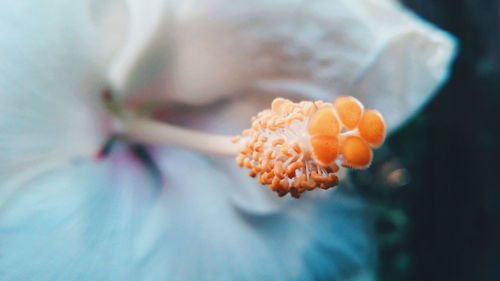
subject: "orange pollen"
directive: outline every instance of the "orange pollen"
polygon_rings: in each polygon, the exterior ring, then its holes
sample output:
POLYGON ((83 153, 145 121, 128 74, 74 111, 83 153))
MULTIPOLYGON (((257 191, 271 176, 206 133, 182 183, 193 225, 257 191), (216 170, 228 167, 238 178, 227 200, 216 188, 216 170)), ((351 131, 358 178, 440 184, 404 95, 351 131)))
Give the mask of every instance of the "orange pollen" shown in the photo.
POLYGON ((292 197, 299 198, 303 192, 317 188, 327 189, 338 185, 338 178, 335 173, 339 170, 338 165, 360 169, 368 167, 372 159, 372 152, 370 146, 376 147, 381 145, 385 137, 385 123, 380 113, 373 110, 364 111, 363 104, 353 97, 340 97, 333 103, 321 101, 302 101, 298 103, 282 98, 277 98, 272 102, 271 109, 267 109, 257 114, 252 120, 251 128, 244 130, 241 136, 236 137, 233 141, 245 144, 236 160, 238 165, 249 169, 249 176, 255 177, 261 184, 268 185, 271 190, 276 192, 280 197, 290 193, 292 197))

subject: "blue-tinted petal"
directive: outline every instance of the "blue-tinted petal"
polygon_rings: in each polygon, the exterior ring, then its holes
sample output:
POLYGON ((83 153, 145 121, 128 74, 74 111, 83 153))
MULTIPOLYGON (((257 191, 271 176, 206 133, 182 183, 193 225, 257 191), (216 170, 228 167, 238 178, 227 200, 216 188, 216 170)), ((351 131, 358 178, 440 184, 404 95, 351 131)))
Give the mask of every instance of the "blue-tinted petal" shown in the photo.
POLYGON ((41 172, 66 165, 74 158, 93 155, 104 138, 100 94, 106 85, 107 67, 123 36, 124 10, 117 1, 55 1, 33 2, 5 1, 0 4, 0 133, 0 204, 6 195, 8 187, 18 186, 41 172))
MULTIPOLYGON (((225 166, 234 165, 231 160, 208 158, 184 151, 162 150, 158 156, 166 181, 163 200, 156 215, 149 220, 142 236, 138 239, 139 258, 147 258, 147 268, 143 274, 163 274, 174 280, 315 280, 319 278, 340 278, 345 280, 364 271, 373 269, 374 248, 370 238, 371 226, 367 206, 356 196, 344 190, 334 192, 322 191, 270 212, 250 212, 231 201, 231 190, 240 188, 239 183, 231 176, 244 177, 244 170, 234 175, 222 172, 225 166)), ((254 189, 266 189, 255 183, 254 189)))
POLYGON ((116 148, 114 154, 107 160, 98 164, 84 161, 75 163, 69 167, 38 176, 23 185, 23 195, 12 197, 3 205, 0 215, 0 271, 3 280, 181 280, 315 280, 319 278, 338 278, 346 280, 373 268, 373 245, 371 239, 371 225, 366 204, 344 189, 334 192, 319 191, 315 196, 308 196, 274 212, 256 213, 240 208, 231 201, 230 190, 239 188, 236 182, 226 173, 221 172, 221 166, 232 164, 230 160, 213 159, 189 152, 165 149, 155 152, 164 176, 164 186, 159 188, 139 163, 122 148, 116 148))
POLYGON ((140 164, 123 151, 117 151, 113 157, 105 162, 98 163, 83 161, 76 162, 65 168, 61 168, 41 174, 24 183, 15 196, 11 196, 0 206, 0 274, 3 280, 141 280, 132 278, 138 262, 133 258, 131 245, 143 225, 144 216, 156 199, 158 190, 140 164))
MULTIPOLYGON (((109 23, 103 24, 100 17, 111 15, 96 15, 93 6, 85 1, 72 2, 60 1, 52 1, 45 3, 22 3, 12 2, 1 6, 0 13, 0 22, 2 59, 0 63, 0 129, 2 133, 0 144, 2 163, 13 165, 8 161, 11 154, 19 161, 24 157, 27 162, 35 162, 39 164, 47 158, 51 161, 73 155, 86 155, 89 151, 93 152, 101 137, 98 132, 100 124, 95 120, 95 111, 100 112, 99 95, 104 86, 106 67, 118 42, 114 42, 103 33, 109 23)), ((109 8, 106 1, 99 8, 106 10, 120 8, 115 5, 109 8)), ((120 34, 122 31, 115 21, 113 34, 120 34)))

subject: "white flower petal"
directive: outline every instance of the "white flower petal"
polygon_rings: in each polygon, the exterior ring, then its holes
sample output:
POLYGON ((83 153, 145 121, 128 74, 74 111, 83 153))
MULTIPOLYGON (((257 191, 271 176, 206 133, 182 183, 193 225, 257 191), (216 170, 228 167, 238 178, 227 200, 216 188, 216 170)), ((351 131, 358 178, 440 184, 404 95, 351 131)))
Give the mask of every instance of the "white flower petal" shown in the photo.
POLYGON ((164 149, 157 155, 164 174, 165 186, 159 189, 143 168, 123 148, 117 147, 110 159, 99 164, 81 161, 63 169, 37 176, 23 186, 23 196, 16 196, 3 205, 0 214, 0 271, 3 280, 161 280, 195 281, 200 280, 313 280, 336 277, 345 280, 362 272, 372 270, 374 249, 371 239, 371 226, 367 206, 345 190, 325 193, 315 200, 301 200, 276 214, 249 214, 236 208, 229 199, 229 189, 238 188, 226 173, 221 173, 215 160, 189 152, 164 149))
POLYGON ((140 73, 144 64, 148 64, 149 68, 147 74, 151 76, 157 67, 161 71, 168 65, 164 55, 168 52, 167 46, 158 41, 161 39, 165 40, 164 36, 168 34, 169 27, 168 22, 168 1, 164 0, 124 0, 128 12, 127 33, 125 42, 120 51, 114 59, 110 69, 110 79, 112 84, 116 91, 121 92, 139 79, 143 74, 140 73), (149 52, 156 55, 159 53, 163 55, 157 56, 158 61, 151 61, 148 56, 149 52), (132 72, 137 74, 140 77, 132 77, 132 72), (158 43, 156 46, 152 43, 158 43))
MULTIPOLYGON (((419 19, 402 8, 397 2, 390 0, 283 1, 279 0, 253 1, 197 1, 172 1, 169 6, 164 5, 153 18, 164 25, 154 25, 155 37, 139 42, 143 49, 136 48, 135 69, 127 73, 130 83, 123 89, 128 99, 142 101, 156 98, 193 104, 204 104, 222 97, 255 92, 257 87, 281 96, 297 94, 305 98, 321 98, 330 100, 339 95, 355 95, 368 107, 379 109, 387 118, 389 129, 394 129, 424 103, 447 77, 449 64, 454 53, 455 43, 451 37, 419 19)), ((150 30, 146 26, 142 31, 148 34, 150 30)))
POLYGON ((126 154, 118 151, 111 160, 97 164, 86 161, 81 161, 70 166, 41 174, 24 184, 18 195, 10 197, 0 208, 0 273, 3 280, 139 280, 134 278, 135 262, 132 258, 130 244, 140 230, 145 213, 150 209, 149 203, 154 203, 159 189, 153 185, 146 171, 126 154))
MULTIPOLYGON (((50 6, 46 3, 38 5, 13 4, 7 7, 2 7, 0 26, 2 33, 1 47, 2 51, 2 60, 0 64, 0 83, 2 90, 0 95, 2 138, 23 136, 24 140, 11 141, 7 139, 4 143, 25 144, 30 143, 34 151, 45 149, 49 152, 84 154, 94 141, 97 126, 89 113, 96 108, 101 109, 99 98, 103 87, 105 67, 118 43, 111 40, 102 33, 109 24, 109 18, 104 22, 94 13, 93 7, 86 2, 72 3, 68 4, 63 1, 53 1, 50 6), (70 14, 72 21, 67 21, 70 14)), ((101 5, 101 8, 117 10, 118 6, 101 5)), ((120 22, 114 22, 114 33, 121 33, 116 28, 120 22)), ((2 148, 2 152, 10 150, 2 148)))
POLYGON ((0 176, 4 196, 7 182, 11 186, 15 186, 44 170, 49 170, 57 166, 67 165, 69 160, 79 156, 89 156, 95 154, 104 137, 100 99, 100 93, 105 86, 106 69, 112 54, 118 46, 125 16, 123 7, 116 1, 49 1, 28 3, 15 1, 0 4, 0 47, 1 53, 0 70, 0 176))

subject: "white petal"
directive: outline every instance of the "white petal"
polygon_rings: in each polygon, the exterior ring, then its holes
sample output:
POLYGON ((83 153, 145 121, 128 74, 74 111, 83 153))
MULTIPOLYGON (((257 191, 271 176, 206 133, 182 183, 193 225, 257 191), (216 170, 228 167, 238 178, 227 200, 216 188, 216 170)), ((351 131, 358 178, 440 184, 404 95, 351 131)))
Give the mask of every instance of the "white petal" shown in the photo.
POLYGON ((373 270, 373 247, 368 209, 361 201, 345 190, 334 192, 324 192, 321 197, 301 199, 277 213, 254 214, 238 208, 230 199, 230 190, 238 187, 228 174, 220 172, 221 160, 212 159, 189 152, 163 149, 157 156, 164 174, 165 187, 159 188, 144 169, 124 150, 117 146, 111 158, 99 164, 81 161, 63 169, 41 175, 24 184, 22 196, 13 197, 3 205, 0 214, 0 271, 3 280, 175 280, 183 281, 212 280, 310 280, 338 278, 344 280, 373 270))
POLYGON ((171 28, 168 21, 169 4, 167 0, 124 0, 128 13, 127 32, 126 39, 118 54, 114 59, 109 72, 111 83, 116 91, 121 92, 126 88, 138 82, 137 80, 144 76, 140 71, 143 70, 143 64, 149 64, 146 75, 154 75, 154 71, 162 71, 167 66, 166 55, 168 51, 167 47, 159 40, 167 40, 166 36, 171 28), (155 62, 149 55, 151 54, 157 56, 155 62), (136 73, 138 77, 132 76, 132 72, 136 73), (158 43, 156 46, 152 43, 158 43))
POLYGON ((80 156, 89 156, 95 154, 104 136, 102 124, 102 106, 100 102, 100 93, 105 86, 106 70, 112 55, 121 41, 122 27, 126 17, 124 8, 116 1, 35 1, 29 3, 14 1, 0 3, 0 47, 1 53, 0 70, 0 176, 3 184, 15 185, 13 181, 20 183, 44 170, 49 170, 56 166, 67 165, 70 160, 80 156))
MULTIPOLYGON (((402 8, 393 0, 282 1, 278 0, 254 1, 197 1, 174 1, 160 9, 152 17, 158 24, 154 25, 155 36, 134 44, 143 48, 135 48, 134 66, 127 74, 129 84, 121 88, 131 100, 149 100, 156 98, 193 104, 204 104, 222 97, 238 94, 256 93, 256 87, 269 91, 274 95, 299 95, 303 98, 319 98, 330 100, 339 95, 355 95, 369 107, 378 109, 386 116, 390 129, 395 128, 424 103, 447 77, 449 63, 454 53, 455 43, 449 35, 422 21, 402 8)), ((143 33, 150 34, 151 27, 145 27, 143 33)))
POLYGON ((134 277, 138 262, 133 259, 131 245, 136 236, 140 231, 146 213, 150 208, 149 204, 154 204, 159 191, 141 165, 117 149, 112 159, 98 164, 86 161, 80 161, 69 166, 35 176, 5 202, 0 210, 0 272, 3 280, 139 280, 134 277))

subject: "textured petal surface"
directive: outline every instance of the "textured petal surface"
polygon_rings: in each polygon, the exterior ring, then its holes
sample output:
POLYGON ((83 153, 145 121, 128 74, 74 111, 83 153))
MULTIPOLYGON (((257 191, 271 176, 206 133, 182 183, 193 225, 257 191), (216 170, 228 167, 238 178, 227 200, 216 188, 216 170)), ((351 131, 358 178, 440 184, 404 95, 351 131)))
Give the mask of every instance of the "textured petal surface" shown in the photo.
MULTIPOLYGON (((249 2, 245 0, 228 1, 222 0, 192 1, 174 1, 158 6, 155 15, 154 36, 135 44, 133 60, 125 54, 119 61, 134 61, 118 81, 128 81, 115 86, 124 92, 129 100, 142 101, 154 98, 193 104, 204 104, 223 97, 255 92, 255 87, 261 87, 275 95, 283 96, 298 95, 331 101, 335 96, 350 95, 357 97, 367 108, 376 108, 386 117, 389 129, 396 128, 430 98, 440 83, 447 77, 449 64, 454 52, 454 40, 447 34, 422 21, 391 0, 325 0, 303 1, 262 0, 249 2)), ((144 19, 135 24, 144 28, 143 33, 150 34, 150 29, 142 23, 149 19, 144 19)))
POLYGON ((0 133, 0 176, 2 185, 12 181, 21 182, 44 170, 67 164, 68 160, 76 157, 93 155, 102 141, 104 125, 99 122, 102 117, 99 95, 105 84, 106 67, 120 42, 121 27, 124 22, 124 7, 112 1, 102 1, 98 3, 83 1, 53 1, 28 3, 15 1, 2 1, 0 5, 0 133))
POLYGON ((144 224, 145 213, 151 209, 156 200, 158 193, 142 167, 132 158, 118 151, 115 157, 104 163, 94 163, 86 161, 79 161, 65 167, 37 175, 23 184, 22 189, 1 206, 0 219, 0 274, 3 280, 146 280, 133 278, 136 269, 133 265, 141 262, 134 259, 132 244, 144 224))

